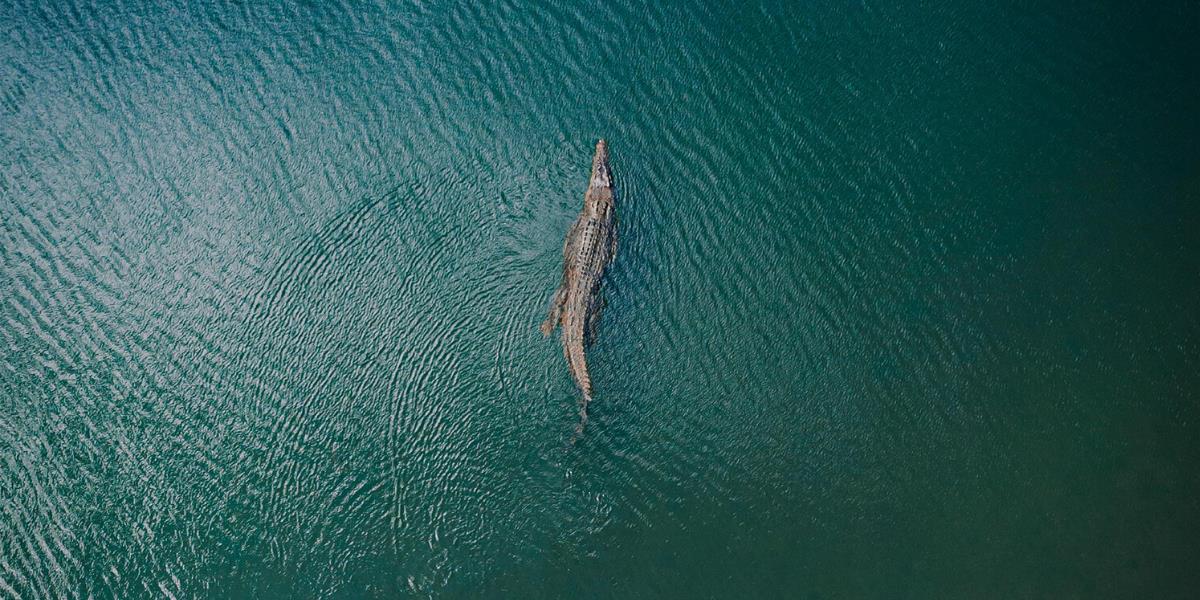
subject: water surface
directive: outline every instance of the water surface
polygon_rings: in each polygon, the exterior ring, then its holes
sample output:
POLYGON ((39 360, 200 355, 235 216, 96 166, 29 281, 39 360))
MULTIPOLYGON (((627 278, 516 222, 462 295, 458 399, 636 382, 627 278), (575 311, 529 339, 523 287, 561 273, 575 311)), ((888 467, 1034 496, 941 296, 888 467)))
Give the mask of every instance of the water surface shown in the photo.
POLYGON ((24 597, 724 597, 854 598, 1190 597, 1197 582, 1197 437, 1200 153, 1198 8, 928 2, 902 6, 873 3, 518 3, 9 1, 0 6, 0 597, 24 597), (536 331, 559 275, 562 237, 581 204, 594 142, 609 139, 618 189, 621 244, 606 287, 607 307, 590 360, 597 394, 584 438, 569 446, 578 401, 558 345, 536 331))

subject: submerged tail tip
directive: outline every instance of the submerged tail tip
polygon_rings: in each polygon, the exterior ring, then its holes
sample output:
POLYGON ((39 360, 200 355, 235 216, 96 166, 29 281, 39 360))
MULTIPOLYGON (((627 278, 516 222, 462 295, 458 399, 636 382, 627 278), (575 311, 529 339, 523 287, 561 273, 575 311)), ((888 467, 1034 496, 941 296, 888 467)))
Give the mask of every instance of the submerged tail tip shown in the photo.
POLYGON ((580 407, 580 419, 575 428, 573 437, 572 438, 572 443, 582 434, 588 419, 586 408, 586 406, 580 407))

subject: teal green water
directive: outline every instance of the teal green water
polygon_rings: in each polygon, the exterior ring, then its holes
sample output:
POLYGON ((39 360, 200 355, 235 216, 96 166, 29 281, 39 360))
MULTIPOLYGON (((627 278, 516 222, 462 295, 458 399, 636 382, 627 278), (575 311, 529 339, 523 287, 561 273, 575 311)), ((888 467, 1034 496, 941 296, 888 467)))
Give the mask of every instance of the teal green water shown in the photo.
POLYGON ((170 3, 147 0, 9 1, 0 10, 0 597, 1014 598, 1193 597, 1198 582, 1200 302, 1200 12, 1194 2, 1148 9, 1060 4, 779 2, 715 4, 390 2, 170 3), (536 331, 559 275, 561 240, 581 204, 594 142, 609 139, 617 181, 621 246, 606 283, 607 308, 590 359, 596 398, 585 434, 571 446, 577 399, 559 345, 536 331))

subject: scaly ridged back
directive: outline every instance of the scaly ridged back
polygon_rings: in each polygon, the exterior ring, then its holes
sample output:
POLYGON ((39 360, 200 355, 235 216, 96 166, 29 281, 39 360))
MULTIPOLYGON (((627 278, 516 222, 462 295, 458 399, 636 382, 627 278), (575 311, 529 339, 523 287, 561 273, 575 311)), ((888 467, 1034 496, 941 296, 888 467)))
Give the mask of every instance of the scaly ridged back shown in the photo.
POLYGON ((562 324, 562 342, 570 373, 582 392, 581 418, 586 420, 586 407, 591 398, 592 388, 585 355, 586 335, 590 320, 595 318, 594 312, 604 270, 612 259, 615 246, 613 191, 606 143, 602 139, 597 145, 583 210, 570 229, 564 245, 564 265, 562 282, 553 299, 549 315, 541 329, 547 335, 556 324, 562 324))

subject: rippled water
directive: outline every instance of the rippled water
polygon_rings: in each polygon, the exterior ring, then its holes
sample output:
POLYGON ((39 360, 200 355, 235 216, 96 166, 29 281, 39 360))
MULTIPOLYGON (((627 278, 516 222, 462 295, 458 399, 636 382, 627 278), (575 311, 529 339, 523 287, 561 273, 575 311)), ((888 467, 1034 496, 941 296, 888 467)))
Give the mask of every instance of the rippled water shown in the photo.
POLYGON ((1197 582, 1197 458, 1200 140, 1196 4, 1150 9, 946 3, 744 3, 716 6, 616 3, 286 3, 10 0, 0 12, 0 597, 1097 597, 1187 597, 1197 582), (536 331, 558 277, 563 234, 580 207, 594 141, 609 138, 618 188, 621 247, 606 284, 607 308, 590 358, 596 398, 584 438, 570 446, 578 401, 559 346, 536 331))

